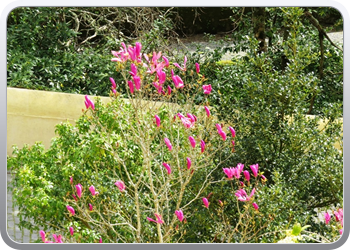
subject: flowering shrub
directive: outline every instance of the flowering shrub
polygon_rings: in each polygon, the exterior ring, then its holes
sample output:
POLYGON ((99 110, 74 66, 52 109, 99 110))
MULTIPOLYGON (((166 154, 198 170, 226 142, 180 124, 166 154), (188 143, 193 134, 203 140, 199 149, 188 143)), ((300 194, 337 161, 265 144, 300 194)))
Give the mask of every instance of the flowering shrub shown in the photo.
MULTIPOLYGON (((15 149, 13 158, 9 158, 8 164, 16 174, 14 178, 18 187, 14 189, 14 196, 21 209, 20 213, 22 226, 36 229, 35 225, 43 226, 44 230, 39 232, 44 243, 79 242, 85 243, 150 242, 168 243, 181 242, 260 242, 274 218, 280 216, 277 209, 269 204, 275 199, 281 200, 282 194, 278 185, 279 173, 273 172, 266 178, 259 163, 244 163, 232 162, 232 157, 235 153, 236 130, 229 124, 218 121, 208 99, 213 89, 200 72, 200 64, 188 64, 186 55, 182 64, 174 63, 161 53, 143 54, 141 42, 134 46, 122 44, 120 51, 112 51, 112 60, 124 80, 119 82, 110 77, 112 101, 104 106, 100 100, 85 95, 85 109, 74 127, 68 123, 58 124, 57 131, 58 137, 53 140, 52 146, 46 153, 39 144, 19 150, 15 149), (118 89, 125 89, 126 85, 129 99, 123 100, 118 89), (274 173, 274 184, 269 187, 265 184, 274 173), (33 218, 33 225, 23 218, 33 218), (56 233, 51 235, 55 241, 49 239, 51 229, 56 233), (34 198, 25 200, 29 196, 34 198)), ((279 225, 275 230, 280 230, 285 225, 279 225)))
MULTIPOLYGON (((186 234, 186 224, 198 215, 192 212, 203 203, 209 209, 209 197, 203 197, 209 185, 214 181, 213 174, 227 159, 214 162, 213 155, 220 155, 224 149, 232 150, 232 142, 235 136, 234 128, 221 126, 210 112, 210 107, 207 97, 211 91, 211 84, 204 85, 205 78, 200 74, 200 64, 188 65, 186 56, 182 65, 171 63, 161 52, 148 55, 141 52, 142 47, 139 42, 132 46, 123 44, 119 51, 112 51, 113 56, 112 61, 125 80, 119 83, 110 77, 112 101, 105 106, 98 100, 85 95, 85 109, 75 128, 68 123, 57 125, 58 138, 53 141, 53 146, 45 153, 39 150, 38 154, 47 154, 34 163, 40 165, 40 169, 29 170, 26 164, 20 168, 13 158, 9 162, 13 170, 20 172, 15 177, 18 184, 25 181, 25 173, 29 173, 31 180, 37 179, 40 183, 13 190, 17 199, 26 193, 37 192, 43 180, 50 182, 50 188, 42 191, 35 201, 35 207, 33 211, 27 202, 20 213, 26 217, 36 217, 34 223, 51 227, 62 232, 62 236, 56 242, 72 242, 107 242, 181 242, 186 234), (121 99, 117 89, 120 84, 127 84, 129 100, 121 99), (203 96, 203 105, 195 105, 194 101, 199 96, 203 96), (47 209, 55 214, 54 218, 48 216, 47 209), (42 211, 44 216, 37 216, 36 211, 42 211), (182 97, 185 104, 177 105, 182 97), (184 79, 193 79, 189 85, 184 79), (40 204, 39 200, 48 200, 40 204), (53 166, 59 166, 59 171, 53 166)), ((247 198, 244 190, 238 187, 239 199, 252 199, 252 195, 247 198)), ((14 150, 18 161, 25 158, 22 152, 14 150)), ((49 234, 41 231, 43 242, 53 242, 47 239, 49 234)), ((244 169, 242 163, 235 176, 244 169)))

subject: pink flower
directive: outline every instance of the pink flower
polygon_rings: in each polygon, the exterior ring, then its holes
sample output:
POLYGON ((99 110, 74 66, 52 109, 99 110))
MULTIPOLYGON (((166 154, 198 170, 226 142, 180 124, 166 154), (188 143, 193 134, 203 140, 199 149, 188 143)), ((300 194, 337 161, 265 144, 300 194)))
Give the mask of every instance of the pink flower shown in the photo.
POLYGON ((261 177, 265 182, 266 178, 264 175, 261 175, 261 177))
POLYGON ((250 167, 252 171, 254 176, 257 177, 258 175, 258 166, 259 168, 258 164, 254 164, 250 166, 250 167))
POLYGON ((132 95, 134 92, 134 86, 132 81, 128 81, 129 88, 132 95))
POLYGON ((168 174, 171 174, 171 169, 170 165, 164 162, 165 163, 162 163, 165 168, 167 169, 168 174))
POLYGON ((224 173, 227 175, 228 179, 232 179, 234 175, 235 177, 236 173, 236 168, 223 168, 224 173))
POLYGON ((115 80, 111 77, 109 78, 112 84, 112 88, 115 89, 116 87, 115 80))
POLYGON ((98 194, 98 193, 100 193, 95 191, 95 187, 93 185, 89 187, 89 189, 92 195, 94 196, 98 194))
POLYGON ((157 127, 160 127, 160 123, 161 121, 159 116, 157 115, 155 115, 155 118, 157 127))
POLYGON ((231 133, 233 138, 234 138, 236 134, 234 129, 231 127, 229 127, 229 129, 231 133))
POLYGON ((196 144, 196 143, 195 139, 191 136, 189 136, 189 140, 192 147, 195 148, 196 144))
POLYGON ((255 202, 252 204, 255 210, 258 210, 259 208, 259 207, 255 202))
POLYGON ((250 179, 250 175, 248 171, 246 170, 244 171, 243 172, 243 173, 245 177, 245 178, 248 182, 250 179))
POLYGON ((160 70, 157 71, 158 80, 159 84, 163 84, 166 80, 166 73, 164 71, 160 70))
POLYGON ((206 106, 204 107, 208 118, 209 116, 210 118, 210 111, 208 107, 206 106))
POLYGON ((189 113, 187 113, 187 116, 191 121, 192 122, 194 123, 196 120, 194 116, 195 115, 193 115, 189 113))
POLYGON ((178 63, 174 63, 174 67, 175 66, 181 70, 184 71, 186 71, 186 66, 187 58, 185 55, 184 59, 184 63, 182 68, 178 63))
POLYGON ((178 218, 180 221, 181 222, 182 222, 184 218, 183 213, 181 210, 176 210, 175 213, 178 218))
POLYGON ((234 140, 233 142, 232 140, 231 142, 234 149, 235 144, 234 140))
POLYGON ((70 180, 70 184, 73 184, 73 177, 71 175, 70 180))
POLYGON ((329 213, 327 212, 325 212, 324 215, 325 220, 325 224, 329 224, 329 222, 331 219, 331 217, 329 213))
POLYGON ((169 139, 168 138, 164 138, 164 141, 170 152, 172 149, 172 144, 171 144, 169 139))
POLYGON ((217 129, 219 134, 223 139, 225 142, 226 138, 226 134, 222 129, 221 125, 220 124, 216 124, 217 129))
POLYGON ((39 233, 41 237, 43 242, 45 242, 45 232, 42 230, 40 230, 39 233))
POLYGON ((194 122, 192 122, 190 118, 182 117, 184 118, 180 118, 181 120, 181 121, 185 127, 186 128, 190 128, 194 126, 194 122))
POLYGON ((343 233, 343 229, 340 229, 339 232, 340 235, 344 234, 343 233))
POLYGON ((90 106, 93 111, 95 108, 93 101, 86 95, 85 96, 85 105, 87 110, 90 106))
POLYGON ((99 243, 102 243, 102 238, 100 238, 99 241, 99 243))
POLYGON ((236 190, 235 196, 237 196, 239 201, 244 201, 242 202, 249 201, 251 199, 255 192, 255 188, 254 187, 249 197, 246 192, 244 191, 246 190, 241 189, 237 191, 236 190))
POLYGON ((121 192, 123 192, 126 188, 126 187, 123 181, 118 181, 120 180, 116 181, 115 185, 116 185, 121 192))
POLYGON ((166 68, 169 67, 169 60, 164 56, 162 56, 162 57, 164 61, 164 65, 166 68))
POLYGON ((211 85, 203 85, 204 94, 210 94, 212 90, 212 89, 211 85))
POLYGON ((141 86, 141 80, 139 76, 133 76, 133 80, 135 85, 136 90, 140 90, 141 86))
POLYGON ((177 115, 181 120, 181 118, 185 118, 185 116, 183 114, 179 113, 177 115))
POLYGON ((61 239, 62 235, 58 235, 58 238, 56 234, 53 234, 52 236, 55 240, 56 243, 63 243, 61 239))
POLYGON ((344 209, 340 208, 339 207, 338 212, 343 219, 343 210, 344 209))
POLYGON ((224 205, 222 201, 220 200, 218 200, 220 206, 222 207, 224 205))
POLYGON ((336 221, 341 221, 342 217, 337 211, 334 211, 334 214, 336 221))
POLYGON ((239 172, 239 174, 243 171, 244 165, 245 164, 239 163, 238 163, 236 167, 239 172))
POLYGON ((91 205, 89 202, 89 210, 92 211, 93 209, 92 203, 91 205))
POLYGON ((156 216, 157 220, 155 220, 151 218, 147 217, 147 221, 148 220, 152 222, 155 222, 159 224, 163 224, 164 222, 161 217, 162 216, 156 213, 154 215, 156 216))
POLYGON ((172 90, 170 86, 167 86, 168 95, 171 95, 172 90))
POLYGON ((74 216, 75 215, 75 211, 74 208, 68 205, 66 207, 69 212, 74 216))
POLYGON ((188 157, 186 158, 187 162, 187 169, 190 169, 191 165, 191 159, 188 157))
POLYGON ((73 194, 72 195, 75 201, 78 201, 77 197, 73 194))
POLYGON ((135 64, 132 63, 131 66, 131 71, 129 72, 131 76, 136 76, 137 74, 137 66, 136 68, 135 64))
POLYGON ((207 198, 202 198, 202 200, 204 204, 204 205, 207 209, 209 207, 209 203, 207 198))
POLYGON ((205 149, 205 143, 202 139, 200 142, 201 149, 201 153, 203 153, 205 149))
POLYGON ((195 63, 195 66, 197 74, 199 74, 200 70, 200 65, 197 63, 195 63))
POLYGON ((172 79, 174 83, 176 88, 183 88, 184 86, 184 84, 182 80, 178 75, 174 75, 173 69, 172 71, 171 69, 172 79))
POLYGON ((76 191, 79 198, 81 198, 82 192, 82 186, 80 183, 75 186, 76 187, 76 191))
POLYGON ((70 233, 73 237, 74 231, 73 227, 69 227, 69 228, 70 233))

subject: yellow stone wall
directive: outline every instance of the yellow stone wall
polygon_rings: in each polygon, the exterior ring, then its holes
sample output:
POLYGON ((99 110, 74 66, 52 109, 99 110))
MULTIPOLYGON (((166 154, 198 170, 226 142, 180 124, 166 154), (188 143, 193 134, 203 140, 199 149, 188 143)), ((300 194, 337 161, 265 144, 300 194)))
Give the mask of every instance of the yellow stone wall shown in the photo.
MULTIPOLYGON (((31 90, 14 88, 7 88, 7 154, 12 155, 12 145, 17 145, 20 149, 25 144, 33 145, 35 142, 40 141, 45 145, 45 148, 49 148, 52 139, 55 135, 55 125, 61 122, 68 120, 72 123, 79 118, 82 113, 82 109, 85 109, 84 99, 84 95, 72 94, 44 91, 31 90)), ((102 102, 107 103, 111 99, 108 97, 101 97, 102 102)), ((336 143, 336 148, 341 149, 340 143, 336 143)), ((320 123, 319 129, 323 129, 324 123, 320 123)), ((341 118, 339 122, 343 122, 341 118)))

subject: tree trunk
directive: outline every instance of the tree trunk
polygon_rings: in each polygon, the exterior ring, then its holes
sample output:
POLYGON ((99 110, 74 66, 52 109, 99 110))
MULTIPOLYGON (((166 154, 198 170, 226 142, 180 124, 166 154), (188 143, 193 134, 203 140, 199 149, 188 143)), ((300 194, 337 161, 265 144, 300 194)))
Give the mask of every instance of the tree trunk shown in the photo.
POLYGON ((265 7, 254 7, 252 12, 253 30, 255 38, 259 41, 259 48, 258 53, 265 52, 267 51, 266 41, 265 26, 265 20, 266 16, 265 7))

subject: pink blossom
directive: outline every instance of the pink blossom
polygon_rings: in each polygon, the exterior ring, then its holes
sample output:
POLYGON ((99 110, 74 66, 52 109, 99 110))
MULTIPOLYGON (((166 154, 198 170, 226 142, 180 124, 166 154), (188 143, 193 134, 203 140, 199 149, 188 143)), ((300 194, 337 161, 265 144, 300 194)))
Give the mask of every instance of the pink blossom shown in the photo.
POLYGON ((68 205, 66 207, 69 212, 74 216, 75 215, 75 211, 74 208, 68 205))
POLYGON ((182 222, 184 218, 183 213, 181 210, 176 210, 175 213, 178 218, 180 222, 182 222))
POLYGON ((172 145, 169 139, 168 138, 164 138, 164 141, 170 152, 172 149, 172 145))
POLYGON ((201 149, 201 153, 203 153, 205 149, 205 143, 202 139, 200 142, 201 149))
POLYGON ((340 221, 342 218, 342 216, 336 211, 334 211, 334 214, 336 221, 340 221))
POLYGON ((179 113, 177 115, 181 120, 181 118, 185 118, 185 116, 183 114, 179 113))
POLYGON ((259 208, 259 207, 255 202, 252 204, 255 210, 258 210, 259 208))
POLYGON ((208 107, 206 106, 204 107, 208 118, 209 116, 210 118, 210 111, 208 107))
POLYGON ((135 85, 136 90, 140 90, 141 86, 141 80, 139 76, 133 76, 133 81, 135 85))
POLYGON ((112 86, 115 90, 116 87, 115 80, 111 77, 109 78, 112 84, 112 86))
POLYGON ((211 85, 203 85, 202 88, 203 86, 204 94, 210 94, 212 90, 212 89, 211 85))
POLYGON ((220 124, 216 124, 217 129, 219 134, 223 139, 225 142, 226 138, 226 134, 222 129, 221 125, 220 124))
POLYGON ((171 95, 172 90, 170 86, 167 86, 168 95, 171 95))
POLYGON ((184 84, 182 80, 178 75, 174 75, 174 73, 172 69, 171 71, 172 79, 174 83, 176 88, 183 88, 184 86, 184 84))
POLYGON ((233 148, 234 151, 235 142, 233 141, 231 141, 233 148))
POLYGON ((186 158, 187 162, 187 169, 190 169, 191 165, 191 159, 188 157, 186 158))
POLYGON ((102 238, 100 238, 99 241, 99 243, 102 243, 102 238))
POLYGON ((343 229, 340 229, 339 232, 340 235, 344 234, 343 233, 343 229))
POLYGON ((82 186, 80 183, 75 186, 76 187, 76 191, 79 198, 81 198, 82 192, 82 186))
POLYGON ((73 184, 73 178, 74 177, 70 176, 70 184, 73 184))
POLYGON ((186 71, 186 66, 187 58, 185 55, 184 59, 184 63, 182 67, 177 63, 174 63, 174 67, 175 66, 181 70, 184 71, 186 71))
POLYGON ((222 201, 220 200, 218 200, 220 206, 223 206, 224 205, 222 201))
POLYGON ((92 195, 94 196, 98 194, 99 193, 95 191, 95 187, 93 185, 89 187, 89 189, 92 195))
POLYGON ((131 71, 129 72, 131 76, 136 76, 137 74, 137 66, 136 68, 135 64, 132 63, 131 66, 131 71))
POLYGON ((92 203, 91 205, 89 202, 89 210, 92 211, 93 209, 92 203))
POLYGON ((232 168, 233 167, 229 168, 223 168, 224 173, 227 175, 228 179, 232 179, 235 175, 236 177, 236 168, 232 168))
POLYGON ((229 129, 231 133, 233 138, 234 138, 236 134, 234 129, 231 127, 229 127, 229 129))
POLYGON ((163 84, 166 80, 166 73, 164 71, 160 70, 158 70, 157 73, 159 84, 163 84))
POLYGON ((193 115, 189 113, 187 113, 187 116, 191 121, 192 122, 194 123, 196 120, 194 116, 195 115, 193 115))
POLYGON ((264 175, 261 175, 261 177, 265 182, 266 178, 264 175))
POLYGON ((202 200, 204 204, 204 205, 207 209, 209 207, 209 203, 207 198, 202 198, 202 200))
POLYGON ((45 232, 42 230, 40 230, 39 233, 41 237, 43 242, 45 242, 45 232))
POLYGON ((69 227, 69 228, 70 233, 73 237, 74 231, 73 227, 69 227))
POLYGON ((159 116, 157 115, 155 115, 155 118, 157 127, 160 127, 160 123, 161 121, 159 116))
POLYGON ((123 181, 118 181, 120 180, 116 181, 115 185, 116 185, 121 192, 123 192, 126 188, 126 187, 123 181))
POLYGON ((128 81, 129 88, 132 95, 134 92, 134 85, 132 81, 128 81))
POLYGON ((162 163, 165 168, 167 169, 168 174, 171 174, 171 169, 170 165, 164 162, 165 163, 162 163))
POLYGON ((245 177, 245 178, 248 182, 250 179, 250 175, 248 171, 246 170, 244 171, 243 172, 243 173, 245 177))
POLYGON ((254 176, 257 177, 258 175, 258 166, 259 168, 258 164, 252 164, 254 165, 250 165, 250 167, 252 171, 254 176))
POLYGON ((78 201, 77 197, 73 194, 72 195, 75 201, 78 201))
POLYGON ((329 224, 329 222, 331 219, 331 217, 329 213, 327 212, 325 212, 324 215, 325 220, 325 224, 329 224))
POLYGON ((186 128, 190 128, 194 126, 194 122, 192 122, 190 118, 182 117, 184 118, 180 118, 181 120, 181 121, 185 127, 186 128))
POLYGON ((164 61, 164 65, 166 68, 169 67, 169 59, 168 61, 167 57, 163 56, 162 57, 164 61))
POLYGON ((199 74, 200 70, 200 65, 197 63, 195 63, 195 66, 197 74, 199 74))
POLYGON ((93 111, 95 108, 93 101, 86 95, 85 96, 85 105, 87 109, 88 109, 90 106, 93 111))
POLYGON ((152 222, 158 223, 159 224, 163 224, 164 222, 162 219, 161 215, 160 215, 156 213, 154 214, 157 219, 158 220, 155 220, 151 218, 147 217, 147 221, 148 220, 152 222))
POLYGON ((242 172, 244 168, 244 164, 240 163, 238 163, 237 166, 236 166, 240 174, 242 172))
POLYGON ((196 143, 195 139, 191 136, 189 136, 189 140, 192 147, 193 148, 195 148, 196 144, 196 143))
POLYGON ((242 202, 249 201, 251 199, 255 192, 255 188, 254 187, 250 195, 251 196, 248 196, 244 189, 239 189, 241 190, 236 191, 235 196, 237 196, 239 201, 244 201, 242 202))

